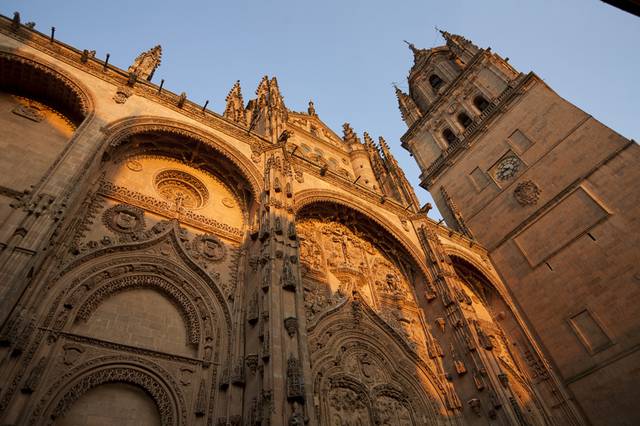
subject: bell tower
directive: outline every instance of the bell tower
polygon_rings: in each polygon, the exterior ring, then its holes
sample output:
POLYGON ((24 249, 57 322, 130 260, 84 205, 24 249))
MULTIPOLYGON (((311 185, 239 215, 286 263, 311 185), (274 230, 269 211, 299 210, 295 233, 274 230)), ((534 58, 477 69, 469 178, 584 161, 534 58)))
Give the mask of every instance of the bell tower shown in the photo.
POLYGON ((441 30, 446 45, 424 50, 409 44, 415 60, 408 77, 409 94, 395 88, 401 114, 408 127, 401 145, 411 153, 421 169, 421 186, 430 191, 448 226, 485 246, 497 268, 575 400, 593 424, 602 424, 603 419, 635 419, 634 395, 634 366, 640 365, 640 320, 637 314, 637 301, 640 296, 640 193, 637 183, 640 178, 640 150, 636 142, 626 139, 558 95, 537 74, 520 72, 489 48, 480 48, 465 38, 441 30))

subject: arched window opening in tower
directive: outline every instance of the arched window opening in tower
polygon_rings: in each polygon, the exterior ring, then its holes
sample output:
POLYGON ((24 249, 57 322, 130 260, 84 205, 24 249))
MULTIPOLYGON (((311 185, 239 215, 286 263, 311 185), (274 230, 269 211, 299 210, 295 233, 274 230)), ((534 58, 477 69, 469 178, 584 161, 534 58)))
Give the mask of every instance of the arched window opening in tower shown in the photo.
POLYGON ((457 138, 453 132, 448 128, 446 128, 443 132, 442 134, 444 138, 448 144, 451 144, 457 141, 457 138))
POLYGON ((429 78, 429 82, 431 86, 434 90, 438 90, 444 83, 444 81, 436 74, 432 74, 429 78))
POLYGON ((469 127, 473 122, 471 118, 466 114, 466 113, 462 112, 457 116, 458 121, 465 129, 469 127))
POLYGON ((479 95, 474 98, 474 104, 479 111, 482 112, 490 105, 488 101, 481 95, 479 95))

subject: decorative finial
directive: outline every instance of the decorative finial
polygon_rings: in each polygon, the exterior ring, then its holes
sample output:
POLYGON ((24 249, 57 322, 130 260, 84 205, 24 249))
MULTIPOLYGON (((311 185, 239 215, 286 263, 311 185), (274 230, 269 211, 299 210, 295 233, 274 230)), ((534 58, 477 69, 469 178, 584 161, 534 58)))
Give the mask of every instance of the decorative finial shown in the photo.
POLYGON ((145 79, 150 82, 155 71, 161 63, 162 48, 159 44, 151 49, 140 54, 128 69, 129 73, 135 73, 139 79, 145 79))
POLYGON ((403 40, 408 46, 414 54, 417 54, 419 51, 415 46, 414 44, 407 41, 408 40, 403 40))
POLYGON ((359 143, 358 137, 357 136, 353 130, 348 122, 345 122, 342 127, 343 127, 343 140, 347 143, 351 144, 355 143, 359 143))

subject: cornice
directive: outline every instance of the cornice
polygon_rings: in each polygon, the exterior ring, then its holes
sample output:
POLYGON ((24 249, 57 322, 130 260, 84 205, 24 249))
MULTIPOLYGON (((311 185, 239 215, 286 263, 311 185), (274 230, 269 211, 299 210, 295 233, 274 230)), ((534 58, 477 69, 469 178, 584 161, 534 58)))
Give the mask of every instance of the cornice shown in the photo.
MULTIPOLYGON (((22 26, 16 32, 11 29, 11 20, 4 16, 0 15, 0 33, 16 40, 23 44, 40 51, 60 61, 117 87, 128 86, 129 76, 128 72, 95 58, 88 58, 85 64, 81 62, 82 51, 57 40, 52 41, 49 37, 35 30, 22 26)), ((268 140, 254 133, 232 121, 187 99, 180 108, 178 105, 182 97, 151 82, 138 80, 130 89, 136 95, 157 103, 209 127, 220 131, 250 145, 259 144, 271 144, 268 140)))

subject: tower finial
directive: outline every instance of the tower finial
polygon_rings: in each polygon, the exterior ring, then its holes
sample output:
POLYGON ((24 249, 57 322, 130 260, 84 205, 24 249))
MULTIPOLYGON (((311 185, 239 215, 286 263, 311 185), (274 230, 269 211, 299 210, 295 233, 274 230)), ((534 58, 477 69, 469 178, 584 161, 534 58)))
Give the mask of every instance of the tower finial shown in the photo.
POLYGON ((408 40, 403 40, 408 46, 414 54, 418 54, 419 52, 419 51, 415 46, 414 44, 407 41, 408 40))

